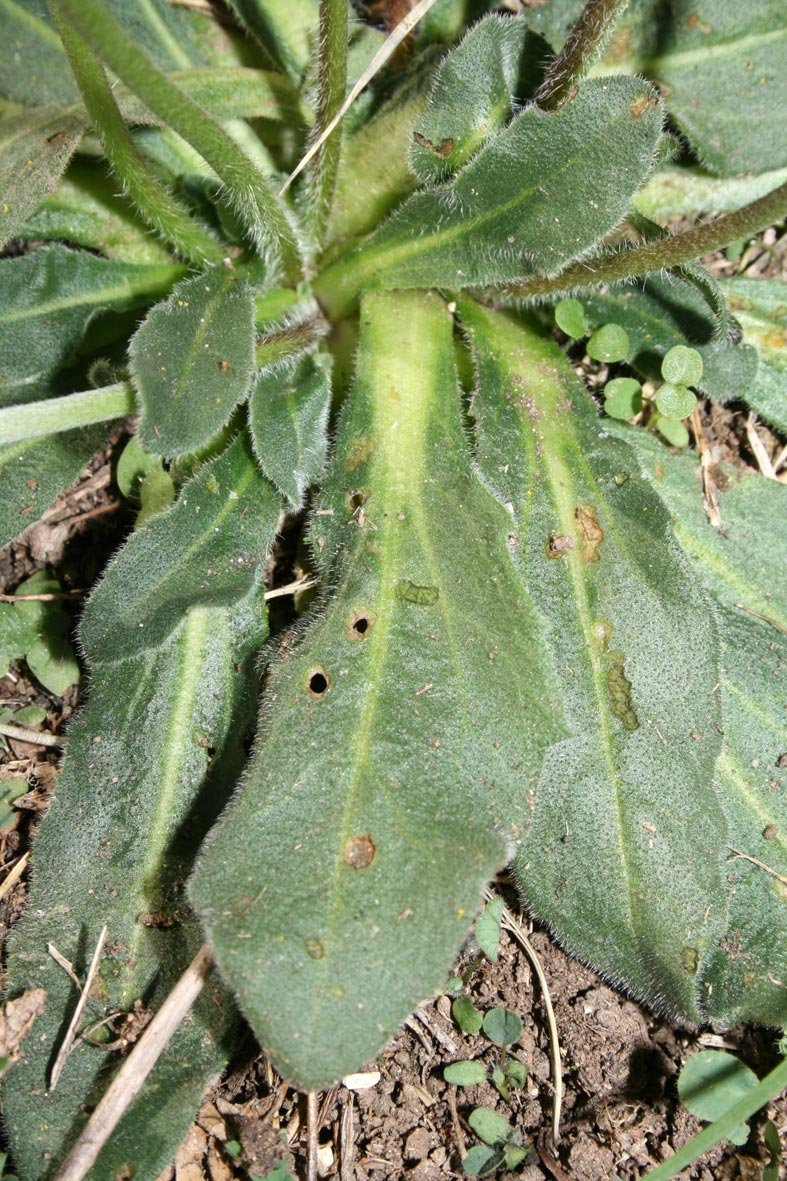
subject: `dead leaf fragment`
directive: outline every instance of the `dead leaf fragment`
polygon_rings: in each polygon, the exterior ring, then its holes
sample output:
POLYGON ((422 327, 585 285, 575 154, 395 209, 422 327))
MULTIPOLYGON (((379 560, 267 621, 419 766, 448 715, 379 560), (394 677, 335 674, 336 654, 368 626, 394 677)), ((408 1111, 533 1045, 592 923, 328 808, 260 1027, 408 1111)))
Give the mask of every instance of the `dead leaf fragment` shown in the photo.
POLYGON ((42 989, 33 989, 25 991, 19 998, 7 1002, 0 1010, 0 1057, 8 1059, 9 1063, 16 1062, 21 1056, 20 1044, 29 1033, 37 1016, 44 1012, 47 993, 42 989))

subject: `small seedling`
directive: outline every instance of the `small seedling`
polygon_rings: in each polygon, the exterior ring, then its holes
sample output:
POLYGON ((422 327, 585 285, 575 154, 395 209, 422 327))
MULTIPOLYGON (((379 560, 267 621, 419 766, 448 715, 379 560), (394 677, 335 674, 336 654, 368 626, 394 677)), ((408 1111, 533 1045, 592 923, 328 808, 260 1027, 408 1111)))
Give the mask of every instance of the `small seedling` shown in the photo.
POLYGON ((79 680, 79 668, 73 648, 68 637, 69 621, 59 601, 27 600, 25 596, 58 594, 61 589, 58 582, 40 570, 17 587, 18 602, 0 604, 0 675, 4 675, 14 659, 24 659, 36 679, 52 694, 60 695, 79 680))
POLYGON ((578 340, 584 338, 588 333, 584 308, 581 302, 575 299, 567 299, 558 301, 554 310, 556 324, 567 336, 578 340))
MULTIPOLYGON (((758 1078, 752 1070, 732 1055, 722 1051, 704 1050, 696 1053, 686 1061, 678 1079, 678 1093, 685 1107, 698 1118, 708 1121, 717 1120, 738 1101, 757 1086, 758 1078)), ((748 1124, 742 1122, 728 1137, 733 1144, 742 1145, 746 1143, 750 1130, 748 1124)))
POLYGON ((484 1143, 471 1148, 462 1162, 463 1171, 471 1176, 488 1176, 502 1166, 512 1170, 522 1163, 530 1149, 522 1144, 521 1134, 511 1126, 505 1118, 491 1108, 479 1107, 473 1110, 468 1117, 468 1123, 484 1143))
POLYGON ((631 419, 642 410, 642 386, 636 379, 628 377, 618 377, 607 383, 604 388, 605 403, 604 408, 607 414, 615 418, 626 420, 631 419))
POLYGON ((610 323, 602 326, 592 333, 587 344, 587 353, 594 360, 605 363, 610 363, 624 360, 628 356, 630 348, 630 342, 628 334, 620 324, 610 323))

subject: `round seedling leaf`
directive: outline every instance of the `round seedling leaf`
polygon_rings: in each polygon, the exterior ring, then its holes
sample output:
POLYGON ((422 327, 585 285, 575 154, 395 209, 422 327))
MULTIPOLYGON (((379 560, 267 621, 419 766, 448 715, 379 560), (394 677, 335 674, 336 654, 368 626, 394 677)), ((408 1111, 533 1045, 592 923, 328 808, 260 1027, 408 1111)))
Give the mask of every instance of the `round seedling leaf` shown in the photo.
POLYGON ((452 1014, 460 1029, 467 1034, 475 1034, 479 1032, 483 1023, 483 1015, 477 1010, 468 996, 460 996, 452 1003, 452 1014))
POLYGON ((574 339, 584 338, 589 331, 586 324, 584 308, 580 301, 573 299, 564 299, 557 303, 554 310, 556 325, 568 336, 574 339))
POLYGON ((504 1155, 506 1168, 513 1171, 524 1160, 528 1153, 529 1148, 518 1144, 506 1144, 504 1151, 504 1155))
POLYGON ((490 900, 481 913, 476 922, 475 932, 477 941, 481 949, 490 961, 497 962, 501 926, 504 907, 504 900, 498 897, 490 900))
POLYGON ((605 408, 606 413, 612 417, 624 420, 630 419, 640 412, 642 408, 642 389, 640 383, 635 379, 627 377, 612 379, 604 388, 605 408))
MULTIPOLYGON (((686 1061, 678 1079, 678 1092, 683 1105, 698 1118, 711 1122, 720 1118, 735 1104, 757 1086, 758 1078, 752 1070, 732 1055, 723 1051, 706 1050, 697 1052, 686 1061)), ((732 1142, 739 1145, 747 1141, 749 1130, 747 1124, 741 1124, 729 1137, 732 1142)))
POLYGON ((679 420, 667 417, 660 417, 657 422, 657 429, 662 436, 671 446, 678 447, 684 447, 688 445, 689 441, 689 434, 683 422, 679 420))
POLYGON ((669 383, 688 386, 696 386, 701 380, 703 369, 703 360, 701 354, 695 349, 682 345, 677 345, 670 349, 665 355, 662 361, 661 371, 665 381, 669 383))
POLYGON ((458 1086, 470 1086, 482 1084, 487 1079, 487 1070, 481 1062, 470 1060, 462 1060, 449 1064, 444 1069, 443 1074, 444 1080, 458 1086))
POLYGON ((602 326, 595 331, 588 340, 587 347, 588 356, 597 361, 610 363, 623 360, 628 356, 630 345, 628 334, 622 326, 610 323, 602 326))
POLYGON ((656 404, 660 414, 670 419, 682 420, 690 416, 696 407, 697 403, 696 395, 684 385, 666 382, 658 390, 656 396, 656 404))
POLYGON ((150 454, 143 449, 138 437, 134 435, 123 449, 117 462, 116 475, 116 481, 121 492, 127 498, 133 497, 139 500, 140 494, 140 485, 143 479, 154 470, 163 470, 161 458, 150 454))
POLYGON ((524 1085, 527 1077, 527 1068, 524 1063, 511 1057, 506 1064, 505 1069, 505 1074, 510 1085, 516 1087, 520 1087, 524 1085))
POLYGON ((480 1177, 487 1176, 495 1172, 505 1160, 503 1151, 490 1148, 484 1145, 479 1145, 470 1149, 467 1155, 462 1161, 462 1168, 466 1175, 480 1177))
POLYGON ((495 1008, 486 1013, 483 1019, 483 1030, 487 1037, 497 1045, 506 1046, 514 1044, 522 1034, 522 1022, 517 1014, 503 1008, 495 1008))
POLYGON ((472 1110, 468 1117, 468 1123, 475 1133, 488 1145, 496 1145, 507 1141, 514 1131, 508 1121, 494 1109, 483 1107, 477 1107, 472 1110))

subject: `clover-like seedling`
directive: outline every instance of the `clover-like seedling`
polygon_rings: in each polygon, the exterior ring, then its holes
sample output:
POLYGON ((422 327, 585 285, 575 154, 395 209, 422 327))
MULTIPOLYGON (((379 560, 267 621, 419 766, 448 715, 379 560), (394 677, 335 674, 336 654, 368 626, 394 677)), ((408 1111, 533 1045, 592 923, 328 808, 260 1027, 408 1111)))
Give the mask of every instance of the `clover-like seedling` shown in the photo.
POLYGON ((493 1109, 481 1107, 472 1110, 468 1117, 468 1123, 484 1143, 471 1148, 462 1162, 463 1171, 468 1175, 481 1177, 490 1175, 503 1165, 510 1171, 522 1163, 530 1149, 523 1145, 521 1134, 510 1125, 506 1119, 493 1109))
POLYGON ((703 369, 703 362, 701 354, 695 349, 681 345, 672 347, 665 355, 661 364, 661 372, 665 382, 685 386, 697 386, 702 377, 703 369))
POLYGON ((577 340, 585 337, 588 333, 584 307, 580 301, 575 299, 563 299, 556 304, 554 311, 556 325, 568 336, 577 340))
POLYGON ((696 407, 697 403, 696 395, 685 385, 666 382, 658 389, 656 396, 656 406, 662 416, 680 421, 690 416, 696 407))
POLYGON ((610 323, 600 326, 590 337, 587 344, 587 353, 594 360, 606 363, 611 363, 623 360, 629 355, 630 343, 628 334, 622 326, 618 324, 610 323))
POLYGON ((631 419, 642 410, 642 386, 636 379, 628 377, 618 377, 607 383, 604 388, 604 395, 605 399, 604 408, 610 417, 626 420, 631 419))
MULTIPOLYGON (((678 1079, 678 1093, 685 1107, 698 1118, 711 1122, 720 1118, 737 1102, 757 1086, 758 1079, 755 1073, 737 1058, 725 1051, 703 1050, 691 1056, 683 1066, 678 1079)), ((742 1122, 729 1136, 730 1141, 737 1145, 746 1144, 750 1130, 748 1124, 742 1122)))

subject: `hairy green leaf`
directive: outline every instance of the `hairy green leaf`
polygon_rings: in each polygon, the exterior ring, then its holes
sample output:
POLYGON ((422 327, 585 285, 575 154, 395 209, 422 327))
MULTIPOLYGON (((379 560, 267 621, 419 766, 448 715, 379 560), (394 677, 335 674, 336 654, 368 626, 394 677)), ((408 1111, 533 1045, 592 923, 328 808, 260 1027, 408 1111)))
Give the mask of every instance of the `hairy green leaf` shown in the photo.
POLYGON ((481 949, 490 961, 497 962, 498 956, 501 926, 504 909, 504 900, 499 897, 494 897, 488 901, 476 922, 475 931, 476 939, 481 949))
POLYGON ((0 124, 0 247, 19 234, 44 198, 56 188, 58 182, 87 127, 87 115, 80 106, 58 107, 49 106, 4 118, 0 124))
POLYGON ((359 372, 342 417, 333 462, 312 527, 311 539, 324 581, 336 587, 298 647, 272 668, 259 745, 241 790, 206 845, 190 887, 222 972, 232 984, 258 1037, 285 1075, 312 1089, 356 1069, 377 1050, 422 996, 439 987, 478 907, 482 886, 505 860, 527 815, 526 796, 546 744, 561 733, 561 713, 541 653, 540 622, 505 556, 506 514, 475 479, 461 424, 449 315, 439 297, 425 292, 367 296, 362 306, 359 372))
POLYGON ((0 59, 0 93, 25 105, 40 106, 73 102, 79 96, 61 43, 52 25, 45 0, 0 0, 0 43, 4 47, 0 59), (31 76, 30 63, 35 63, 35 71, 31 76))
POLYGON ((697 385, 704 393, 716 400, 747 399, 749 391, 754 387, 754 376, 757 371, 757 354, 748 344, 736 344, 730 339, 714 340, 716 323, 706 301, 698 291, 678 277, 651 276, 633 284, 613 287, 607 293, 589 293, 582 300, 589 325, 594 328, 611 321, 623 324, 630 342, 627 360, 646 377, 660 380, 662 359, 672 347, 683 345, 693 348, 700 354, 703 364, 702 380, 697 385))
POLYGON ((38 519, 51 504, 61 489, 67 488, 74 482, 80 471, 105 440, 106 428, 97 426, 10 444, 0 444, 0 547, 5 546, 38 519))
POLYGON ((38 396, 41 383, 69 361, 92 320, 102 311, 134 308, 151 301, 167 290, 175 279, 183 274, 183 268, 176 265, 133 265, 99 258, 91 254, 72 251, 57 244, 20 257, 0 261, 0 352, 3 357, 3 369, 0 375, 0 406, 30 401, 38 396))
POLYGON ((307 487, 318 478, 324 466, 328 447, 327 429, 331 395, 329 355, 317 354, 282 363, 264 371, 257 381, 250 399, 250 425, 253 445, 262 470, 296 510, 302 507, 307 487))
MULTIPOLYGON (((11 997, 33 986, 47 989, 47 1005, 23 1058, 10 1072, 4 1087, 4 1110, 22 1181, 41 1181, 62 1158, 122 1056, 111 1046, 140 1001, 142 1015, 159 1005, 198 947, 202 937, 183 896, 182 884, 197 844, 220 810, 244 756, 242 743, 251 721, 256 685, 255 658, 267 631, 260 582, 276 524, 275 494, 258 473, 248 446, 239 440, 184 490, 178 505, 137 533, 110 566, 85 615, 81 635, 93 675, 89 702, 70 732, 64 773, 36 844, 36 872, 27 915, 14 930, 7 972, 11 997), (128 626, 126 582, 130 565, 146 571, 159 569, 164 549, 173 576, 149 608, 157 643, 116 648, 107 643, 107 631, 128 626), (195 547, 193 534, 173 528, 184 514, 194 515, 216 497, 230 510, 224 526, 227 547, 240 536, 250 552, 239 562, 232 551, 233 579, 222 579, 223 596, 213 597, 214 553, 195 547), (82 1026, 94 1032, 75 1046, 53 1090, 49 1072, 77 998, 74 983, 46 951, 50 941, 83 976, 104 923, 109 933, 82 1026), (119 1012, 108 1026, 96 1024, 119 1012)), ((229 994, 213 980, 179 1030, 88 1176, 94 1181, 120 1176, 155 1177, 170 1161, 196 1109, 204 1086, 226 1061, 236 1010, 229 994)))
POLYGON ((787 142, 772 135, 773 120, 787 105, 787 71, 783 68, 787 46, 787 15, 781 0, 750 0, 745 4, 734 4, 726 0, 692 0, 691 4, 673 4, 667 12, 657 0, 649 0, 632 11, 632 30, 622 26, 606 62, 644 73, 659 82, 668 110, 710 171, 730 177, 742 172, 761 172, 787 166, 787 142))
POLYGON ((787 1022, 787 1003, 782 982, 787 972, 787 813, 784 802, 787 786, 787 746, 778 681, 787 660, 787 599, 783 568, 787 542, 787 490, 774 481, 728 468, 719 473, 722 530, 711 528, 704 513, 695 457, 667 457, 656 439, 617 425, 614 429, 633 438, 637 459, 674 519, 677 537, 715 601, 722 646, 719 688, 724 739, 716 773, 718 797, 729 822, 729 835, 723 850, 726 897, 719 911, 728 910, 726 927, 701 958, 697 979, 703 981, 701 1019, 729 1026, 748 1020, 776 1026, 787 1022))
POLYGON ((628 77, 584 82, 573 99, 553 114, 532 106, 525 109, 472 160, 452 183, 414 194, 364 245, 326 271, 314 285, 329 307, 338 312, 352 303, 360 287, 470 286, 515 280, 533 272, 552 274, 596 244, 624 215, 633 194, 648 172, 661 130, 661 107, 650 85, 628 77))
POLYGON ((111 652, 114 659, 123 659, 163 643, 188 612, 207 600, 217 606, 236 602, 252 571, 267 560, 267 551, 259 548, 258 531, 272 539, 281 507, 277 495, 249 461, 251 452, 246 436, 240 436, 219 460, 202 468, 199 479, 184 489, 175 506, 152 527, 138 532, 130 539, 112 566, 112 578, 101 581, 90 599, 91 609, 83 621, 81 635, 89 650, 111 652))
POLYGON ((293 81, 299 83, 314 53, 318 32, 319 9, 318 0, 291 0, 286 4, 271 0, 228 0, 231 6, 251 34, 265 51, 273 54, 293 81))
MULTIPOLYGON (((183 69, 171 71, 169 76, 184 92, 211 112, 215 118, 222 120, 238 118, 263 118, 271 120, 286 120, 295 125, 309 121, 309 112, 292 83, 282 75, 269 71, 237 66, 183 69)), ((138 97, 120 87, 116 95, 123 116, 130 122, 160 122, 138 97)))
POLYGON ((458 1086, 473 1086, 482 1084, 487 1078, 487 1068, 479 1061, 464 1060, 451 1063, 444 1068, 443 1073, 444 1080, 458 1086))
POLYGON ((117 185, 108 177, 101 175, 92 164, 76 158, 54 193, 45 197, 34 214, 30 216, 20 230, 20 236, 29 239, 65 241, 96 250, 108 258, 139 264, 159 264, 172 261, 167 248, 153 237, 141 221, 128 200, 117 193, 117 185))
POLYGON ((444 59, 437 73, 427 110, 414 121, 410 165, 422 183, 435 183, 449 176, 469 160, 492 134, 503 127, 512 113, 516 100, 531 97, 541 73, 539 68, 548 53, 546 44, 530 32, 522 20, 490 15, 471 28, 459 46, 444 59))
POLYGON ((732 311, 744 329, 744 339, 756 349, 759 359, 756 380, 750 383, 739 395, 764 419, 783 432, 787 432, 787 290, 784 281, 738 278, 724 281, 723 287, 732 311))
POLYGON ((236 407, 248 394, 254 368, 254 303, 251 289, 224 266, 216 266, 177 284, 165 302, 155 305, 133 338, 129 349, 130 371, 143 410, 139 431, 143 446, 150 452, 168 456, 183 455, 209 443, 229 420, 236 407))
POLYGON ((468 1117, 468 1124, 487 1145, 494 1145, 502 1141, 506 1141, 513 1134, 513 1129, 507 1120, 494 1109, 483 1107, 477 1107, 472 1110, 468 1117))
MULTIPOLYGON (((680 1072, 677 1083, 679 1096, 685 1107, 698 1118, 710 1121, 720 1118, 739 1100, 750 1093, 758 1084, 757 1074, 731 1054, 717 1050, 700 1050, 689 1057, 680 1072)), ((728 1137, 734 1144, 741 1145, 746 1143, 750 1130, 747 1124, 743 1123, 728 1137)))
POLYGON ((662 223, 673 216, 693 216, 699 210, 730 212, 763 196, 787 181, 787 168, 731 178, 719 178, 711 175, 699 166, 675 165, 657 171, 635 198, 636 207, 644 215, 662 223))
POLYGON ((547 641, 573 735, 549 749, 531 798, 531 816, 515 862, 515 873, 530 908, 548 923, 569 950, 653 1005, 698 1020, 706 976, 697 974, 699 959, 723 931, 726 894, 718 861, 728 830, 712 784, 719 734, 717 636, 705 593, 673 539, 667 512, 640 474, 632 451, 602 434, 596 411, 558 347, 517 321, 462 299, 459 311, 470 334, 478 369, 478 386, 473 399, 481 475, 512 514, 511 552, 536 603, 548 621, 547 641))

